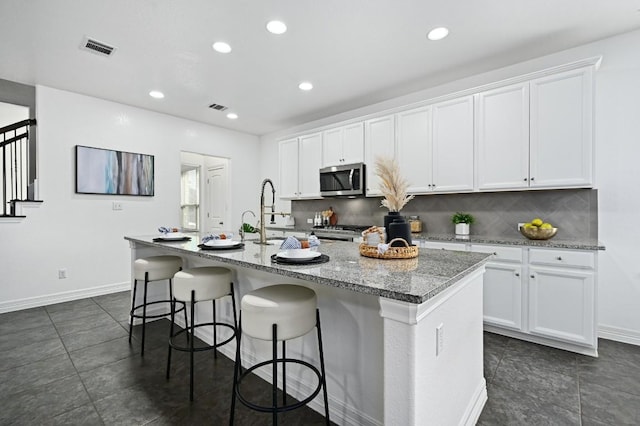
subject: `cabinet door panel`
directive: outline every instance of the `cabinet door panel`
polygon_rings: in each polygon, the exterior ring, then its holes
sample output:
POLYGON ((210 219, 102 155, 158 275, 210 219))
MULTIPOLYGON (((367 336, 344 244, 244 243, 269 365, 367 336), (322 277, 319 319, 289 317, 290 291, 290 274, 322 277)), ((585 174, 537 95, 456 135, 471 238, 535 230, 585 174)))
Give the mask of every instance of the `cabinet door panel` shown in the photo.
POLYGON ((473 96, 468 96, 463 98, 432 105, 433 121, 433 133, 432 137, 433 155, 433 173, 432 188, 436 191, 468 191, 473 190, 474 182, 474 125, 473 96))
POLYGON ((515 188, 528 188, 529 166, 529 84, 525 83, 500 88, 478 94, 477 123, 477 166, 478 188, 484 190, 515 188))
POLYGON ((320 196, 319 170, 321 167, 322 143, 322 136, 320 132, 315 134, 304 136, 299 138, 299 167, 298 171, 299 189, 299 196, 308 198, 320 196))
POLYGON ((364 161, 364 124, 362 122, 344 126, 343 130, 342 151, 343 164, 359 163, 364 161))
POLYGON ((592 103, 593 89, 592 68, 587 68, 563 73, 531 81, 531 163, 530 175, 532 187, 557 187, 588 186, 592 185, 593 155, 592 129, 593 123, 593 107, 592 103))
POLYGON ((427 107, 414 110, 407 111, 397 114, 397 157, 399 166, 402 171, 404 177, 409 184, 409 192, 414 193, 422 193, 431 191, 432 173, 431 132, 431 109, 427 107))
POLYGON ((595 293, 594 276, 592 272, 566 269, 534 267, 529 267, 529 333, 587 345, 593 345, 595 341, 594 317, 595 313, 595 293))
POLYGON ((387 116, 369 120, 366 123, 365 137, 366 181, 367 195, 377 196, 381 195, 379 188, 379 179, 375 174, 375 160, 378 156, 390 158, 395 158, 395 121, 394 116, 387 116))
POLYGON ((341 128, 331 129, 323 132, 322 143, 322 166, 325 167, 337 165, 341 163, 342 155, 342 134, 343 132, 341 128))
POLYGON ((280 198, 296 198, 298 194, 298 138, 281 141, 279 145, 279 161, 280 183, 280 198))
POLYGON ((522 327, 522 286, 521 267, 518 265, 503 264, 495 262, 487 263, 484 277, 483 300, 483 313, 485 322, 494 325, 520 331, 522 327))

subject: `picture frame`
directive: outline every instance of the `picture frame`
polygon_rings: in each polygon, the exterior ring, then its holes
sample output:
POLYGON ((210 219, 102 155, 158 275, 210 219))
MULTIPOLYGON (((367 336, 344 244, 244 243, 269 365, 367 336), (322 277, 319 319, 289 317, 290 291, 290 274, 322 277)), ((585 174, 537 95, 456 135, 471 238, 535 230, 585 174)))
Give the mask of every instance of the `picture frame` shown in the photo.
POLYGON ((136 153, 79 145, 75 146, 75 193, 82 194, 119 195, 144 196, 154 196, 154 155, 136 153))

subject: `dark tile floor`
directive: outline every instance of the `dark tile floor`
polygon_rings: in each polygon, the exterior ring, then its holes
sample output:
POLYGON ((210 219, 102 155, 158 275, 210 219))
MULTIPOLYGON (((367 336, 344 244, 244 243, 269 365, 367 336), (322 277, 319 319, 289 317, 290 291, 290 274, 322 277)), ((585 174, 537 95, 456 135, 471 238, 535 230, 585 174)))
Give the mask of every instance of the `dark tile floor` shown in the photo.
MULTIPOLYGON (((150 425, 227 424, 233 363, 224 356, 213 359, 211 352, 196 353, 195 402, 188 403, 188 354, 174 352, 171 381, 165 379, 167 320, 160 320, 149 325, 144 359, 139 354, 139 327, 134 330, 136 341, 130 347, 127 337, 129 292, 108 295, 0 315, 0 424, 23 425, 150 425)), ((600 339, 600 358, 596 359, 496 335, 485 332, 485 375, 488 385, 489 400, 478 422, 482 425, 640 425, 640 347, 600 339)), ((323 416, 305 407, 283 415, 281 423, 287 425, 324 425, 323 416)), ((270 424, 270 416, 238 406, 236 417, 238 425, 270 424)), ((269 396, 269 386, 257 377, 247 383, 248 394, 269 396)))

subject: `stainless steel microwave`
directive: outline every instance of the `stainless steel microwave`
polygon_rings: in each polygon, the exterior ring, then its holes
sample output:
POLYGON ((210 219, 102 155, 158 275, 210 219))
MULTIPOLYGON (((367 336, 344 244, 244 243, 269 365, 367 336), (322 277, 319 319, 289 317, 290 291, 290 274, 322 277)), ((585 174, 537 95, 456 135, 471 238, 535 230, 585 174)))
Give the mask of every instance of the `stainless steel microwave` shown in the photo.
POLYGON ((357 163, 355 164, 343 165, 328 167, 320 169, 320 193, 322 197, 343 196, 361 196, 365 195, 365 163, 357 163))

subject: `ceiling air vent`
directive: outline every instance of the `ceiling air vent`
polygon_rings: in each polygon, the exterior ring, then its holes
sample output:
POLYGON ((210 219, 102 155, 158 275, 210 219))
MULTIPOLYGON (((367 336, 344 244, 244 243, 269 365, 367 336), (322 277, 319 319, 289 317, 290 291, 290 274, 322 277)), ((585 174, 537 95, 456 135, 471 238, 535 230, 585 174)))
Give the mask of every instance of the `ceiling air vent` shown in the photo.
POLYGON ((209 104, 209 108, 219 111, 224 111, 228 109, 228 107, 218 104, 214 103, 210 105, 209 104))
POLYGON ((81 46, 81 49, 89 51, 98 54, 102 56, 111 56, 114 51, 115 51, 115 47, 108 45, 104 43, 91 38, 85 37, 81 46))

